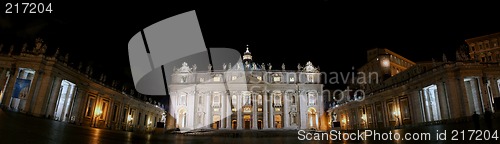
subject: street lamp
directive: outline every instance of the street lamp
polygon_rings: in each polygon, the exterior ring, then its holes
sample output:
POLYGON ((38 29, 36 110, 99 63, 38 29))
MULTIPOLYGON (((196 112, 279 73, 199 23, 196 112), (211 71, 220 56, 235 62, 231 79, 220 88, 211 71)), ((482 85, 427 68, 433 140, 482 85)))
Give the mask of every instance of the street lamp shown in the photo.
POLYGON ((398 126, 402 125, 400 124, 399 111, 397 110, 396 109, 393 113, 393 115, 397 118, 397 122, 398 126))
POLYGON ((95 115, 93 116, 95 116, 94 120, 95 118, 94 127, 98 127, 96 125, 98 124, 96 124, 98 121, 98 116, 99 118, 102 114, 102 110, 98 108, 95 110, 95 115))
POLYGON ((127 129, 129 129, 131 125, 132 121, 133 120, 132 115, 128 115, 127 120, 127 129))

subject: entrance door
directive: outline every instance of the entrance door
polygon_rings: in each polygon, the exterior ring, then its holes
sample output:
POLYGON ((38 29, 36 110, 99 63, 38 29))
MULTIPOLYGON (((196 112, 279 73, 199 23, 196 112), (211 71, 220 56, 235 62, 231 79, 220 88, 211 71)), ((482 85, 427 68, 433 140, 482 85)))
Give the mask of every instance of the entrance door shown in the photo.
POLYGON ((258 120, 257 124, 258 128, 258 129, 262 129, 262 120, 258 120))
POLYGON ((276 116, 275 114, 275 128, 280 129, 282 128, 282 122, 281 115, 277 114, 276 116))
POLYGON ((213 119, 212 129, 218 129, 220 124, 220 115, 215 115, 214 114, 213 119))
POLYGON ((70 118, 70 114, 72 106, 72 101, 73 103, 74 99, 75 84, 71 82, 66 80, 62 80, 57 102, 54 115, 55 120, 61 121, 65 122, 66 121, 70 118))
POLYGON ((232 120, 232 129, 236 129, 237 127, 237 121, 236 120, 232 120))
POLYGON ((246 129, 246 130, 251 128, 251 119, 250 115, 244 115, 244 129, 246 129))

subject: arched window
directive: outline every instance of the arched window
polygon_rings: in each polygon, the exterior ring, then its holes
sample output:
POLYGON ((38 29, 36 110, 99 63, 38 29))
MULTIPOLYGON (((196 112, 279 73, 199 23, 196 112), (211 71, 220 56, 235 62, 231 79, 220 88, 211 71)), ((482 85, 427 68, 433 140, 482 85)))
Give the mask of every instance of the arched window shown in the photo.
POLYGON ((262 95, 259 94, 257 97, 258 100, 257 101, 258 105, 262 105, 262 95))
POLYGON ((182 105, 186 105, 186 101, 187 93, 182 92, 179 97, 179 104, 182 105))
POLYGON ((237 96, 235 95, 232 96, 232 102, 231 100, 233 107, 236 107, 237 103, 237 96))
POLYGON ((220 106, 220 92, 214 92, 213 95, 213 106, 220 106))
POLYGON ((307 93, 309 102, 309 105, 315 105, 316 103, 316 96, 315 92, 311 92, 313 91, 307 93))
POLYGON ((281 93, 274 93, 274 105, 277 106, 281 106, 281 93))

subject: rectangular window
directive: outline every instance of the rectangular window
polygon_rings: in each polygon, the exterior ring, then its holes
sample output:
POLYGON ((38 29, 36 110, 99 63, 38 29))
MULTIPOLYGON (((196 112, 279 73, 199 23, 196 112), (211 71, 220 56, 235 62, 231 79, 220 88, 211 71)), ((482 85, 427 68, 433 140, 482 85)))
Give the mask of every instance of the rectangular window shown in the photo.
POLYGON ((221 80, 221 76, 220 75, 216 75, 213 79, 214 82, 220 82, 221 80))
POLYGON ((290 77, 289 80, 291 82, 295 82, 295 77, 290 77))
POLYGON ((125 122, 127 119, 127 108, 123 109, 123 110, 122 114, 123 112, 122 118, 122 122, 125 122))
POLYGON ((410 113, 408 101, 408 98, 405 97, 405 98, 400 99, 400 103, 401 111, 402 119, 410 119, 410 113))
POLYGON ((311 75, 306 75, 307 79, 307 82, 313 83, 314 81, 313 76, 311 75))
POLYGON ((102 120, 104 120, 106 116, 105 114, 107 113, 107 106, 108 102, 107 101, 103 101, 101 109, 100 118, 102 120))
POLYGON ((140 125, 141 113, 139 113, 137 124, 138 125, 140 125))
POLYGON ((371 113, 372 109, 369 105, 367 108, 366 106, 366 111, 365 112, 367 120, 367 121, 370 125, 372 122, 372 118, 371 113))
POLYGON ((231 80, 236 80, 237 78, 237 76, 233 76, 232 75, 231 80))
POLYGON ((116 121, 116 117, 117 118, 119 113, 118 112, 118 105, 115 104, 113 109, 112 120, 115 121, 116 121))
POLYGON ((277 106, 282 106, 281 103, 281 95, 282 97, 281 93, 275 93, 274 96, 274 105, 277 106))
POLYGON ((147 113, 144 118, 144 126, 146 126, 147 122, 147 113))
POLYGON ((392 100, 391 102, 387 102, 387 110, 389 121, 396 121, 396 117, 395 113, 396 114, 394 110, 394 106, 392 100))
POLYGON ((383 122, 383 112, 382 105, 381 104, 377 104, 376 107, 376 112, 377 110, 376 114, 377 116, 376 119, 377 117, 377 122, 383 122))
POLYGON ((274 82, 280 82, 281 81, 281 77, 279 76, 274 76, 273 79, 274 82))
POLYGON ((89 97, 87 104, 86 116, 89 117, 93 116, 92 115, 95 103, 95 97, 89 97))

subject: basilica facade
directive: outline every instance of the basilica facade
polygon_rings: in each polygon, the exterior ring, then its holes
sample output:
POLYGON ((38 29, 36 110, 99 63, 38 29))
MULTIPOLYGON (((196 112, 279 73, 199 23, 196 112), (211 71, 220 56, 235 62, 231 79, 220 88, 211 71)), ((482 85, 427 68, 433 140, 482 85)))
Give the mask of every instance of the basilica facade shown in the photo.
POLYGON ((189 66, 189 63, 182 63, 180 68, 174 70, 171 78, 171 82, 168 87, 171 100, 169 112, 174 118, 172 122, 168 124, 168 128, 178 128, 182 130, 205 129, 231 129, 238 130, 242 129, 251 130, 274 129, 326 129, 327 122, 322 118, 324 113, 323 100, 320 94, 323 89, 321 74, 317 68, 310 62, 305 63, 305 66, 298 65, 296 70, 286 70, 284 64, 278 69, 273 69, 271 64, 258 64, 252 60, 252 56, 247 47, 242 60, 234 64, 223 64, 222 70, 215 70, 209 65, 208 71, 196 71, 196 65, 189 66))

